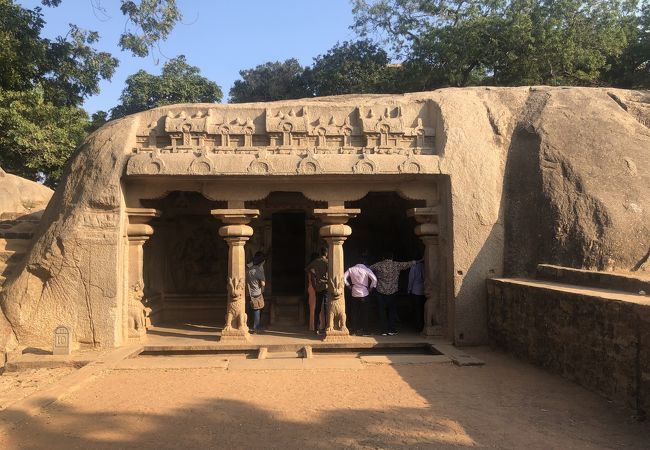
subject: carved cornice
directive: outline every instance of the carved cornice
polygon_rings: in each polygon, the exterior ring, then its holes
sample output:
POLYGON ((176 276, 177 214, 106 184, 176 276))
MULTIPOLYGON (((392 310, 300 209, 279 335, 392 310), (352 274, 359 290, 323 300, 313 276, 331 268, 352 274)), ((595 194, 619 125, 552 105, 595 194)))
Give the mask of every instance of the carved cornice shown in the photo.
POLYGON ((384 106, 380 105, 365 107, 317 106, 239 109, 213 108, 191 114, 185 111, 170 112, 159 120, 151 122, 137 132, 135 152, 195 152, 199 150, 212 154, 231 153, 250 153, 262 150, 279 154, 287 154, 313 149, 318 153, 343 153, 434 154, 435 121, 432 103, 428 101, 404 106, 384 106))

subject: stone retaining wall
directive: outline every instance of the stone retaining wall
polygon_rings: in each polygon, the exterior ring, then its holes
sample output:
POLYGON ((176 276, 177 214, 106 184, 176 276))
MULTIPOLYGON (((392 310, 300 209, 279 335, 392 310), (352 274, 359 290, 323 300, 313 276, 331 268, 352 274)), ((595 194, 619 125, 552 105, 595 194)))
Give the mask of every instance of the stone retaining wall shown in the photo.
POLYGON ((586 288, 580 293, 564 290, 553 284, 543 287, 540 282, 527 282, 523 280, 492 279, 487 281, 488 293, 488 325, 490 344, 566 377, 619 403, 624 403, 637 410, 638 417, 643 418, 650 407, 650 303, 642 299, 638 302, 599 297, 597 292, 586 288))

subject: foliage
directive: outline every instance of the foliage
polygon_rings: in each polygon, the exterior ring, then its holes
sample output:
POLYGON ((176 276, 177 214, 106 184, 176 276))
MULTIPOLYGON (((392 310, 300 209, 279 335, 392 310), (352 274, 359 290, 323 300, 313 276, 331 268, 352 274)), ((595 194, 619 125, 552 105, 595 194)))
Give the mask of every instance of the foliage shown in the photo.
POLYGON ((45 100, 45 90, 39 87, 19 92, 0 89, 0 166, 9 172, 36 180, 42 174, 47 174, 45 184, 54 185, 61 175, 65 164, 71 153, 85 137, 88 118, 84 110, 76 106, 57 106, 45 100))
POLYGON ((153 75, 141 70, 127 78, 125 87, 120 98, 120 104, 111 110, 111 118, 114 119, 138 112, 143 111, 159 106, 178 103, 213 102, 219 102, 223 95, 219 86, 215 83, 200 75, 200 68, 187 64, 185 56, 181 55, 166 62, 163 66, 161 76, 153 75))
POLYGON ((371 93, 390 92, 393 88, 392 71, 389 65, 389 59, 387 53, 378 46, 366 40, 338 43, 324 55, 320 55, 314 59, 313 65, 305 70, 304 76, 312 94, 318 96, 354 93, 371 93))
POLYGON ((614 61, 626 52, 630 39, 636 39, 635 24, 639 19, 636 1, 626 0, 380 0, 374 1, 356 0, 353 9, 355 20, 354 28, 363 36, 373 35, 380 38, 391 47, 396 57, 403 58, 410 89, 429 89, 444 86, 462 86, 476 84, 520 85, 524 84, 587 85, 600 84, 614 61))
MULTIPOLYGON (((128 20, 127 25, 119 40, 119 45, 122 50, 129 50, 136 56, 143 57, 147 56, 158 42, 167 38, 176 24, 182 17, 175 0, 140 0, 139 2, 131 0, 121 0, 120 10, 128 20)), ((42 5, 53 7, 59 6, 62 0, 42 0, 42 5)), ((92 3, 93 8, 104 11, 99 3, 92 3)))
POLYGON ((302 77, 304 69, 296 59, 289 59, 283 62, 267 62, 250 69, 240 71, 241 80, 236 80, 229 92, 230 102, 236 103, 279 100, 300 98, 310 96, 309 92, 302 77))
POLYGON ((44 23, 40 9, 28 10, 16 5, 10 0, 0 0, 0 88, 16 91, 29 90, 39 84, 44 90, 45 100, 57 105, 74 106, 81 104, 84 97, 98 93, 100 79, 110 79, 119 62, 106 52, 99 52, 91 46, 97 42, 99 35, 95 32, 83 30, 71 24, 68 36, 51 40, 39 37, 44 23))
POLYGON ((0 0, 0 164, 13 173, 33 179, 44 178, 48 184, 55 184, 62 172, 65 161, 84 138, 88 124, 87 114, 80 106, 84 98, 99 92, 99 82, 112 76, 118 62, 108 53, 100 52, 93 48, 99 37, 96 33, 71 25, 68 35, 51 40, 40 36, 44 23, 40 8, 29 10, 17 5, 11 0, 0 0))

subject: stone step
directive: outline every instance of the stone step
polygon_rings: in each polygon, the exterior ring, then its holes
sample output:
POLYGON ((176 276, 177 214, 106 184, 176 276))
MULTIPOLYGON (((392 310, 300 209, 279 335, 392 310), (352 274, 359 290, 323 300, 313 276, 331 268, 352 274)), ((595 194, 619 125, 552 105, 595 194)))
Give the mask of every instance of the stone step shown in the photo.
POLYGON ((1 230, 0 231, 0 239, 19 239, 28 240, 32 239, 34 233, 31 231, 28 232, 26 231, 1 230))
POLYGON ((0 251, 6 251, 25 252, 29 249, 30 241, 29 239, 0 239, 0 251))
POLYGON ((537 279, 542 280, 565 284, 620 291, 637 294, 642 291, 650 295, 650 278, 635 274, 627 274, 577 269, 560 266, 544 264, 537 265, 537 279))

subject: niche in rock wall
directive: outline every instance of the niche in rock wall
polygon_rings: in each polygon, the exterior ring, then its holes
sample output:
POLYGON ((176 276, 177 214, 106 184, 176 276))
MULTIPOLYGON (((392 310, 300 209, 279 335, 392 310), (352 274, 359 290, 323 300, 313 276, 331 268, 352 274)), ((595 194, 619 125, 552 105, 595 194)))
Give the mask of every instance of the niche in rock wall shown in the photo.
POLYGON ((190 297, 195 294, 226 294, 227 262, 228 247, 226 243, 217 233, 222 223, 211 215, 210 210, 224 207, 223 203, 209 200, 197 193, 187 192, 173 192, 162 199, 143 201, 146 206, 160 210, 162 217, 153 222, 154 234, 144 247, 145 290, 153 295, 160 293, 173 294, 190 297))

